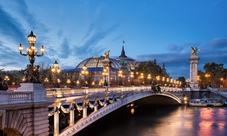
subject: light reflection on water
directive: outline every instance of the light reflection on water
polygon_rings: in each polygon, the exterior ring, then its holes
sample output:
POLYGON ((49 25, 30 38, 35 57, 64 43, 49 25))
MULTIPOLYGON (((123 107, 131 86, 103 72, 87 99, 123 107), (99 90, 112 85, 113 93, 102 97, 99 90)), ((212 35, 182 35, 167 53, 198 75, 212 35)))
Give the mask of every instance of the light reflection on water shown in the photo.
POLYGON ((130 114, 130 109, 123 108, 114 113, 107 116, 91 126, 85 129, 77 135, 83 135, 106 136, 227 136, 227 107, 189 107, 185 106, 175 107, 168 106, 166 107, 140 107, 133 109, 135 110, 134 114, 130 114))

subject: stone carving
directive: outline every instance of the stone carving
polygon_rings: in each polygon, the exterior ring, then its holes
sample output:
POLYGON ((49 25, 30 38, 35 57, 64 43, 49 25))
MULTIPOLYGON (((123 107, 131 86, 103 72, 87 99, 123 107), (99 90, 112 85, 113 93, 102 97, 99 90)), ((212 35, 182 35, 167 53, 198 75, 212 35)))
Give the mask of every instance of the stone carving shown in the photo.
POLYGON ((193 56, 197 56, 196 52, 199 50, 197 47, 191 47, 191 55, 193 56))
POLYGON ((3 80, 1 76, 1 71, 4 69, 0 69, 0 90, 7 90, 8 88, 8 84, 3 80))
POLYGON ((105 57, 105 59, 109 59, 109 56, 110 50, 104 53, 105 57))
POLYGON ((0 90, 7 90, 9 88, 7 83, 3 80, 0 79, 0 90))
POLYGON ((31 64, 28 64, 26 69, 22 71, 24 72, 23 73, 25 76, 25 81, 23 82, 30 82, 35 83, 40 82, 39 79, 40 72, 39 71, 40 66, 38 65, 37 65, 34 67, 33 68, 31 64))

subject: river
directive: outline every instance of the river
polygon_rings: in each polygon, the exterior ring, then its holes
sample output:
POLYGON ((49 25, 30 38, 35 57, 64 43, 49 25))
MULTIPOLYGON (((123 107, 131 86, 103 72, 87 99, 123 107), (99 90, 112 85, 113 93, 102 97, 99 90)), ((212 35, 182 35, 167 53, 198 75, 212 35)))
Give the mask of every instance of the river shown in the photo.
POLYGON ((159 106, 155 107, 147 106, 139 106, 134 108, 134 112, 132 115, 132 109, 128 108, 126 106, 104 117, 98 121, 94 123, 74 136, 227 136, 227 107, 200 107, 178 106, 159 106))

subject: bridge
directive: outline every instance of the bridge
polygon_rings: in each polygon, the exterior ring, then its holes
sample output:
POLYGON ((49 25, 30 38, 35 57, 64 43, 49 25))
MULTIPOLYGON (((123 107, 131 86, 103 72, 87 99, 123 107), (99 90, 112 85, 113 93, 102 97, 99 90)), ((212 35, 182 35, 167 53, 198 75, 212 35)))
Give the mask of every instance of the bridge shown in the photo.
POLYGON ((104 88, 95 88, 73 89, 68 88, 54 89, 46 89, 45 99, 36 97, 39 95, 29 91, 19 92, 0 92, 0 131, 8 136, 19 136, 40 135, 68 136, 76 134, 78 132, 104 116, 124 106, 128 106, 132 108, 135 105, 141 104, 156 105, 181 105, 183 102, 183 93, 182 89, 176 88, 166 88, 160 93, 155 93, 151 91, 150 86, 140 86, 136 87, 126 87, 104 88))

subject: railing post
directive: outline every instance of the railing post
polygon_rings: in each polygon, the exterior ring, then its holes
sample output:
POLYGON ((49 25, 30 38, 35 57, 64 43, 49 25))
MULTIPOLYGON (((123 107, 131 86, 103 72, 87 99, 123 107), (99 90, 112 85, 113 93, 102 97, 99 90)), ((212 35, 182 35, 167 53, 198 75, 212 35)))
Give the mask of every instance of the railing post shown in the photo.
POLYGON ((59 115, 58 111, 59 113, 58 109, 54 114, 54 136, 59 136, 59 115))
POLYGON ((94 106, 94 111, 95 113, 98 109, 98 106, 94 106))
POLYGON ((87 116, 87 107, 86 105, 83 109, 83 118, 86 118, 87 116))
POLYGON ((74 114, 74 110, 70 110, 70 124, 68 125, 73 126, 74 124, 74 116, 75 118, 74 114))

